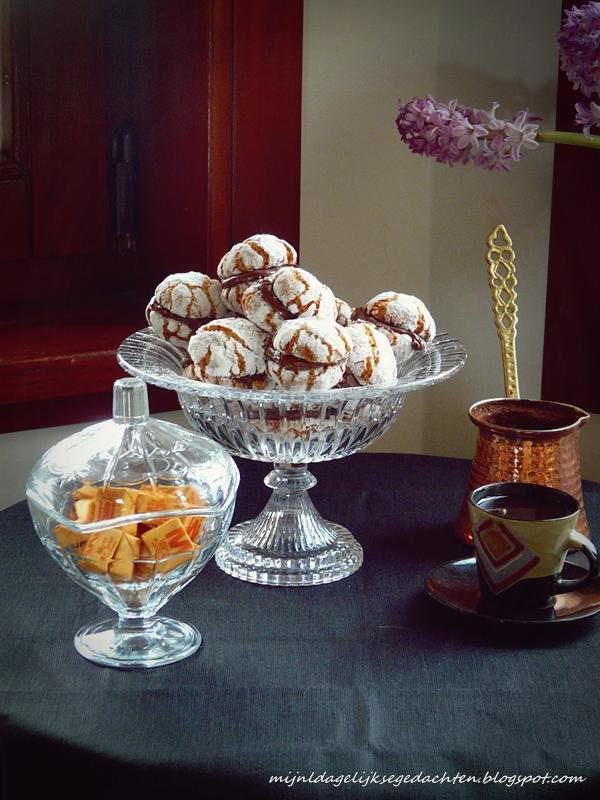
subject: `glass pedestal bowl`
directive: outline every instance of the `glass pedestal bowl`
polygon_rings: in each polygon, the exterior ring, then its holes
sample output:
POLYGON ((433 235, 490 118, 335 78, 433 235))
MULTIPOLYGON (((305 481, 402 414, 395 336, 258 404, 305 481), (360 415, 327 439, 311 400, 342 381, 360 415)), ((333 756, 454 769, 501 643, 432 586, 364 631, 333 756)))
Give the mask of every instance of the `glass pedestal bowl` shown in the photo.
POLYGON ((215 440, 235 456, 274 463, 274 468, 264 481, 274 491, 259 517, 233 527, 217 551, 215 558, 219 567, 232 576, 254 583, 284 586, 301 586, 327 583, 347 577, 359 568, 362 562, 362 548, 350 531, 338 524, 322 519, 307 492, 317 481, 307 468, 308 463, 342 458, 366 448, 390 427, 401 408, 405 394, 443 381, 459 370, 467 358, 461 342, 445 334, 439 334, 425 351, 418 351, 401 367, 396 384, 308 392, 232 389, 188 379, 184 373, 188 354, 156 336, 149 328, 131 335, 119 346, 118 361, 125 370, 151 384, 176 391, 182 408, 193 429, 215 440))
POLYGON ((193 654, 201 644, 201 635, 194 626, 156 613, 203 569, 226 534, 232 516, 240 474, 230 455, 218 444, 178 426, 149 418, 145 383, 135 378, 123 378, 115 383, 113 419, 88 427, 53 446, 36 464, 28 482, 26 495, 35 530, 50 555, 77 584, 93 594, 118 616, 84 626, 75 634, 75 648, 82 656, 100 665, 124 668, 153 667, 172 663, 193 654))

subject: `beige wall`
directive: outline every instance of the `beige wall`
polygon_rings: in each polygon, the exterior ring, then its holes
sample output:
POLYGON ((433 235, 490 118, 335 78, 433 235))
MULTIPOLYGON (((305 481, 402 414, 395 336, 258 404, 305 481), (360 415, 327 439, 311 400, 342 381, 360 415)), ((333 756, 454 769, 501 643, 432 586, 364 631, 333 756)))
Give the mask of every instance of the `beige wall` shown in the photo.
MULTIPOLYGON (((413 155, 400 141, 394 125, 398 100, 431 93, 444 101, 456 96, 464 103, 485 106, 496 98, 508 115, 526 106, 544 115, 553 125, 557 56, 554 40, 560 17, 560 0, 505 0, 502 4, 482 0, 305 0, 301 238, 301 262, 321 275, 341 295, 355 305, 388 288, 420 295, 431 307, 439 326, 462 339, 470 356, 463 372, 445 384, 411 395, 392 430, 376 444, 376 449, 471 457, 475 438, 465 411, 475 400, 503 395, 502 373, 485 272, 485 237, 492 226, 503 221, 513 238, 518 260, 520 320, 518 346, 522 395, 538 398, 540 387, 553 148, 545 146, 527 156, 509 175, 481 171, 473 167, 450 168, 413 155)), ((27 474, 44 450, 76 428, 68 427, 0 436, 0 508, 22 499, 27 474)), ((600 481, 600 416, 582 434, 583 476, 600 481)))
MULTIPOLYGON (((496 99, 508 117, 523 107, 544 115, 550 128, 554 126, 557 59, 555 35, 560 23, 560 0, 507 0, 501 4, 478 0, 305 0, 305 49, 304 53, 301 262, 321 275, 340 296, 357 305, 382 290, 393 289, 421 296, 432 310, 440 328, 462 339, 470 357, 463 371, 448 382, 407 397, 406 406, 391 431, 374 445, 374 449, 472 457, 475 435, 466 413, 471 402, 504 394, 500 357, 486 277, 485 237, 500 221, 508 227, 517 255, 519 308, 518 351, 522 396, 534 398, 540 394, 553 151, 550 145, 528 153, 510 174, 483 171, 472 166, 451 168, 414 155, 400 142, 394 123, 398 101, 430 93, 444 101, 457 97, 463 103, 487 108, 496 99)), ((600 418, 596 416, 582 434, 583 476, 600 481, 600 418)))

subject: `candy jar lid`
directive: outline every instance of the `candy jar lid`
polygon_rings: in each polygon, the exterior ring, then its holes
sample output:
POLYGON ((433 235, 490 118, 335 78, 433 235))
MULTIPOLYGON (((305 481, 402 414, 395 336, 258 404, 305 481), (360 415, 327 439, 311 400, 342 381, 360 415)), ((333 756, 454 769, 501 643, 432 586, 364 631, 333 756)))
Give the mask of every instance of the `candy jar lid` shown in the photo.
POLYGON ((224 448, 205 437, 174 424, 150 418, 146 384, 138 378, 123 378, 115 382, 113 389, 113 419, 90 426, 58 443, 45 453, 35 466, 28 481, 26 495, 31 504, 69 528, 81 532, 96 531, 130 522, 142 522, 156 516, 156 507, 146 511, 143 497, 161 494, 161 517, 202 513, 203 517, 220 514, 234 501, 239 481, 239 473, 233 460, 224 448))

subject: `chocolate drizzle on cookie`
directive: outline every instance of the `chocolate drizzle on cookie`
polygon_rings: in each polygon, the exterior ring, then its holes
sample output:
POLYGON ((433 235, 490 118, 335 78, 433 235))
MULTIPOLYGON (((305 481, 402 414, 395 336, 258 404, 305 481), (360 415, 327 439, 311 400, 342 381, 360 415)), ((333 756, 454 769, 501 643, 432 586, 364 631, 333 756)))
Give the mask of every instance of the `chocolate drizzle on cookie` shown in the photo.
POLYGON ((387 329, 397 334, 403 334, 409 336, 411 340, 411 345, 414 350, 424 351, 425 347, 425 341, 414 332, 410 330, 394 324, 385 322, 369 314, 362 308, 357 308, 352 311, 351 320, 356 321, 362 321, 367 322, 379 327, 387 329))
POLYGON ((275 295, 272 282, 269 278, 262 278, 259 283, 259 289, 262 297, 280 317, 286 320, 294 319, 295 315, 285 306, 279 298, 275 295))
POLYGON ((333 387, 334 389, 353 388, 361 386, 359 382, 353 374, 347 371, 346 371, 339 382, 333 387))
POLYGON ((236 274, 221 281, 221 285, 223 289, 228 289, 244 283, 252 282, 270 274, 281 267, 273 267, 266 268, 248 271, 236 274))
POLYGON ((268 377, 266 373, 253 374, 255 375, 237 376, 231 380, 235 388, 243 388, 252 389, 263 388, 268 381, 268 377))
POLYGON ((276 364, 282 368, 296 373, 311 370, 317 368, 328 368, 339 365, 345 361, 345 357, 333 362, 319 362, 309 361, 289 354, 283 353, 269 346, 265 352, 265 359, 276 364))
POLYGON ((172 319, 186 325, 192 330, 196 330, 209 322, 213 321, 213 317, 196 318, 186 317, 176 314, 169 309, 161 305, 158 301, 154 300, 150 305, 148 310, 153 311, 163 317, 172 319))

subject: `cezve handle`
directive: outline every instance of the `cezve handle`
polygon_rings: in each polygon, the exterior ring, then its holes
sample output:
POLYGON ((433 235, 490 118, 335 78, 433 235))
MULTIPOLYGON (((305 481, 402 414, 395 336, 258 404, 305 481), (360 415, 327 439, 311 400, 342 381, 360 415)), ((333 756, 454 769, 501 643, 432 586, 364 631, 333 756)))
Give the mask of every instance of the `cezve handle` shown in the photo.
POLYGON ((519 398, 519 389, 516 353, 516 330, 518 319, 517 314, 515 256, 511 240, 504 225, 500 224, 493 229, 486 240, 488 250, 486 258, 488 265, 488 282, 492 296, 494 318, 501 346, 502 361, 504 376, 505 396, 509 398, 519 398))

